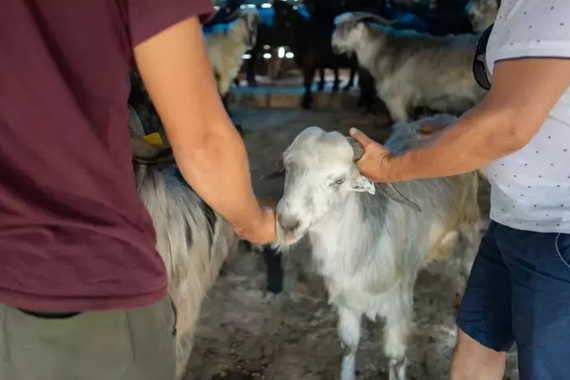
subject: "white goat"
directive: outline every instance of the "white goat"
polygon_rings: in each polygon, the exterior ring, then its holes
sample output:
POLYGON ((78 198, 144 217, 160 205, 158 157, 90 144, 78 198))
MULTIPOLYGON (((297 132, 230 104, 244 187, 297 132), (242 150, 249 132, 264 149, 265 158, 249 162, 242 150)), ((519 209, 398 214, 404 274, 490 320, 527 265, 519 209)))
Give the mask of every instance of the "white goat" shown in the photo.
POLYGON ((205 29, 204 34, 207 47, 207 51, 214 73, 220 94, 224 97, 228 92, 232 82, 237 75, 242 64, 243 60, 242 56, 247 50, 255 45, 257 36, 257 27, 261 19, 257 11, 247 9, 241 11, 237 19, 228 24, 217 24, 212 27, 211 30, 205 29))
POLYGON ((192 349, 192 340, 199 315, 201 304, 207 292, 215 281, 222 265, 228 256, 237 250, 238 237, 228 223, 209 208, 190 188, 178 174, 175 166, 169 165, 164 169, 159 170, 160 161, 171 157, 163 155, 161 149, 148 144, 140 137, 142 127, 134 111, 130 109, 130 125, 133 154, 136 159, 134 165, 138 194, 150 213, 157 235, 157 249, 164 261, 168 272, 169 284, 169 294, 177 309, 177 369, 178 379, 182 376, 192 349))
MULTIPOLYGON (((342 363, 341 380, 355 380, 355 357, 360 340, 361 318, 363 314, 373 321, 379 316, 385 317, 384 350, 389 360, 390 380, 404 380, 406 376, 406 346, 413 319, 413 292, 417 271, 421 268, 429 254, 442 244, 447 245, 448 236, 459 233, 468 245, 464 260, 471 260, 476 252, 479 238, 478 223, 480 216, 477 200, 477 175, 473 173, 443 178, 411 181, 398 184, 399 192, 391 185, 377 185, 360 175, 354 163, 362 154, 362 146, 337 132, 328 133, 317 127, 310 127, 303 131, 286 151, 283 158, 286 173, 284 194, 277 207, 278 223, 278 247, 283 250, 308 235, 313 248, 312 257, 318 271, 324 278, 331 302, 336 308, 339 316, 338 331, 344 350, 342 363)), ((415 128, 398 128, 386 145, 396 151, 407 148, 418 133, 415 128)))
POLYGON ((475 32, 482 32, 490 25, 494 22, 497 15, 499 5, 497 0, 471 0, 466 6, 466 12, 470 21, 475 32))
POLYGON ((381 98, 386 104, 392 118, 397 121, 408 121, 410 111, 415 107, 425 107, 442 112, 463 112, 475 105, 484 97, 485 91, 478 86, 472 74, 472 61, 474 57, 478 36, 471 34, 437 37, 408 30, 396 30, 386 26, 387 21, 376 15, 358 12, 343 14, 337 18, 335 31, 332 37, 332 45, 336 53, 356 54, 360 65, 368 69, 378 83, 378 92, 381 98), (374 19, 381 24, 371 23, 374 19))

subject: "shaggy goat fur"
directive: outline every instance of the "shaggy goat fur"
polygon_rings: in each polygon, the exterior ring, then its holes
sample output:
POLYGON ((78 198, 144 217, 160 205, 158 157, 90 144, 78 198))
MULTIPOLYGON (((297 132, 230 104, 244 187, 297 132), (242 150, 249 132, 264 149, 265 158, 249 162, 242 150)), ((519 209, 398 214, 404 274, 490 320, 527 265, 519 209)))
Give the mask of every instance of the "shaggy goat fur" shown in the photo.
POLYGON ((205 29, 204 34, 207 46, 207 51, 214 73, 220 95, 225 96, 228 92, 232 82, 237 75, 241 67, 243 60, 242 56, 247 50, 255 45, 257 32, 257 26, 260 21, 258 13, 254 10, 243 10, 237 19, 228 24, 219 24, 215 25, 210 29, 205 29))
POLYGON ((479 33, 483 32, 486 28, 494 22, 497 15, 499 5, 497 0, 471 0, 466 6, 466 12, 471 23, 474 31, 479 33))
POLYGON ((476 104, 484 97, 485 91, 478 86, 473 77, 472 70, 472 62, 479 36, 471 34, 436 37, 407 30, 399 31, 382 24, 371 23, 370 20, 385 21, 377 16, 364 13, 352 13, 339 16, 336 29, 332 38, 332 44, 337 52, 356 53, 360 65, 368 69, 377 82, 380 97, 386 104, 392 118, 397 121, 408 121, 412 108, 425 107, 442 112, 463 112, 476 104))
MULTIPOLYGON (((413 321, 413 290, 417 273, 432 253, 445 246, 448 251, 451 243, 460 235, 466 243, 460 259, 465 263, 471 262, 478 247, 480 214, 477 199, 478 176, 474 173, 435 179, 415 180, 397 184, 398 190, 422 208, 421 212, 391 199, 378 185, 366 184, 353 163, 353 149, 346 138, 337 132, 327 133, 318 127, 311 127, 301 133, 284 154, 286 173, 285 192, 277 208, 279 246, 286 248, 308 234, 313 249, 312 254, 317 270, 324 278, 330 301, 336 308, 339 316, 338 331, 344 350, 342 363, 341 380, 355 380, 355 356, 359 345, 362 314, 373 320, 380 316, 385 318, 384 351, 389 360, 390 380, 404 380, 406 376, 406 345, 413 321)), ((396 129, 386 145, 394 151, 404 150, 413 145, 418 133, 414 125, 396 129)))
MULTIPOLYGON (((136 162, 134 165, 137 188, 140 198, 150 213, 157 236, 157 249, 164 261, 168 274, 169 283, 168 288, 169 294, 177 309, 177 373, 179 378, 183 375, 192 347, 192 339, 199 315, 201 304, 207 292, 215 282, 221 267, 228 256, 237 250, 238 238, 234 231, 224 219, 214 213, 192 190, 182 179, 174 165, 160 170, 156 165, 142 165, 136 162)), ((131 122, 137 115, 130 109, 131 133, 140 133, 140 128, 131 122)))

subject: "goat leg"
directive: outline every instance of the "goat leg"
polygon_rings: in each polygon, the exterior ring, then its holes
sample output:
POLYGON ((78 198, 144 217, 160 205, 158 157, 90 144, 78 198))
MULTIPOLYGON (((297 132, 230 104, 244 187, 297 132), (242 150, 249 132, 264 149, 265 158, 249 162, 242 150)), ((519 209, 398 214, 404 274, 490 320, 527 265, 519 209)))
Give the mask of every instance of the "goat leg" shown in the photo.
POLYGON ((339 73, 339 69, 338 67, 334 67, 333 69, 334 75, 334 82, 332 90, 334 94, 335 93, 338 92, 340 85, 339 73))
POLYGON ((355 380, 356 378, 355 361, 361 335, 361 313, 339 305, 338 310, 339 319, 338 324, 338 333, 343 349, 343 353, 341 373, 341 380, 355 380))
POLYGON ((343 87, 343 91, 346 92, 347 92, 354 86, 354 82, 356 73, 357 70, 353 67, 350 68, 349 80, 345 86, 343 87))
POLYGON ((272 293, 278 294, 282 291, 283 287, 283 280, 284 274, 282 264, 282 256, 271 248, 271 246, 265 246, 263 251, 263 255, 266 266, 267 274, 267 290, 272 293))
POLYGON ((304 82, 305 93, 304 93, 302 101, 302 108, 306 109, 310 109, 312 102, 312 95, 311 90, 312 84, 314 79, 315 67, 311 65, 308 65, 303 68, 304 82))
POLYGON ((322 67, 319 69, 320 73, 320 78, 318 86, 318 91, 322 91, 324 90, 326 81, 325 80, 325 69, 326 68, 322 67))
POLYGON ((406 380, 406 350, 407 342, 412 323, 413 313, 413 280, 408 283, 398 285, 399 289, 391 294, 392 298, 389 303, 391 306, 386 314, 386 323, 384 329, 384 351, 389 360, 389 380, 406 380))
POLYGON ((246 69, 246 76, 247 82, 249 87, 256 87, 257 85, 255 74, 256 65, 259 51, 259 49, 255 48, 249 53, 251 53, 251 57, 247 60, 246 69))
POLYGON ((374 100, 375 95, 376 95, 374 78, 370 74, 366 69, 360 68, 358 72, 359 78, 360 96, 357 105, 360 107, 365 106, 368 113, 371 111, 374 100))
POLYGON ((383 94, 381 97, 385 102, 392 120, 396 122, 408 122, 409 118, 408 113, 408 103, 406 99, 402 99, 398 94, 391 94, 387 96, 383 94))

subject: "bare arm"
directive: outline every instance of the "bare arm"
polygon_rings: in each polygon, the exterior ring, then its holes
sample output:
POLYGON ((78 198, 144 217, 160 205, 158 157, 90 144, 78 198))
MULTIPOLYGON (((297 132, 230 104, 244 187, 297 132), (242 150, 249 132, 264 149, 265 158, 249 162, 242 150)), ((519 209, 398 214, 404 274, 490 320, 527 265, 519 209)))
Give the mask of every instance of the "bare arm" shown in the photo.
POLYGON ((273 211, 262 209, 254 196, 244 144, 224 109, 217 91, 211 67, 209 62, 199 20, 195 17, 178 23, 135 47, 135 57, 139 71, 165 127, 179 167, 184 177, 200 197, 227 220, 243 238, 256 243, 275 241, 275 219, 273 211))
POLYGON ((355 137, 365 144, 366 153, 358 164, 363 174, 378 182, 396 182, 419 178, 439 177, 459 174, 475 170, 524 147, 540 129, 553 107, 570 85, 570 60, 549 58, 530 58, 496 62, 494 71, 492 88, 482 103, 465 114, 453 125, 449 127, 433 142, 415 150, 399 155, 390 155, 386 149, 358 133, 355 137))

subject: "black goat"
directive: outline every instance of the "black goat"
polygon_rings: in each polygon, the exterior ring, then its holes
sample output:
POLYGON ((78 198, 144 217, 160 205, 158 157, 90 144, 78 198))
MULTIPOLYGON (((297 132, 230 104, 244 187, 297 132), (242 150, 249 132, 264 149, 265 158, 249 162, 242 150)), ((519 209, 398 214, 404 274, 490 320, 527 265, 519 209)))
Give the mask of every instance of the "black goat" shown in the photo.
POLYGON ((420 32, 426 32, 435 36, 443 36, 449 34, 458 34, 473 33, 473 29, 465 10, 468 0, 459 1, 454 0, 450 1, 439 1, 431 5, 427 2, 415 2, 408 4, 392 1, 390 7, 386 7, 385 13, 379 13, 386 18, 398 18, 406 14, 411 15, 422 22, 427 26, 427 30, 417 30, 420 32))
MULTIPOLYGON (((288 45, 294 54, 295 63, 303 72, 305 92, 303 96, 302 108, 311 108, 312 94, 311 89, 316 69, 321 68, 331 68, 338 74, 338 69, 342 67, 350 68, 355 71, 359 69, 356 57, 351 57, 333 54, 331 40, 334 24, 327 25, 317 20, 305 17, 291 5, 283 1, 275 1, 273 4, 274 14, 273 27, 275 32, 290 37, 288 45)), ((335 84, 332 90, 338 90, 339 81, 336 73, 335 84)), ((366 103, 372 104, 372 100, 368 100, 368 94, 361 94, 367 99, 366 103)))

